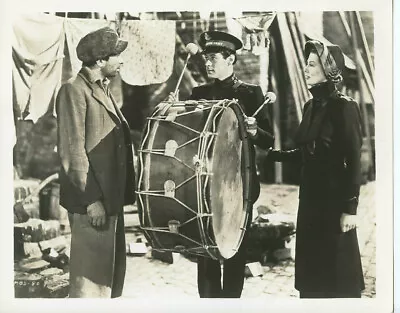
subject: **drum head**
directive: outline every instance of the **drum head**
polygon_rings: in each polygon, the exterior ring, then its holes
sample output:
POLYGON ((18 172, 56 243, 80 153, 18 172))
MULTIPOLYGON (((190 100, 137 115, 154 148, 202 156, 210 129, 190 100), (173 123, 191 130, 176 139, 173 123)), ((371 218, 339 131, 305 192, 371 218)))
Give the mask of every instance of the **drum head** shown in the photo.
POLYGON ((244 234, 243 228, 245 227, 247 215, 244 197, 246 193, 243 188, 248 188, 248 182, 244 181, 248 175, 243 175, 243 162, 246 157, 242 152, 243 144, 242 140, 243 136, 237 115, 231 106, 222 113, 217 130, 218 135, 215 140, 212 156, 211 170, 213 174, 210 180, 210 205, 213 213, 212 222, 214 237, 220 253, 223 258, 227 259, 231 257, 236 253, 244 234))

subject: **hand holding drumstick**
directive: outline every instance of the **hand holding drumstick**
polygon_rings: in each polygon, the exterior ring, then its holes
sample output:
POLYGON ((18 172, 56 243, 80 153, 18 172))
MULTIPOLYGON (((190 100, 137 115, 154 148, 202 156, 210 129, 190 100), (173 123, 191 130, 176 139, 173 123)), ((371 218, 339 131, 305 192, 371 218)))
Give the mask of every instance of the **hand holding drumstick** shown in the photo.
POLYGON ((261 110, 264 106, 265 104, 270 103, 274 103, 276 100, 276 95, 272 92, 268 92, 265 96, 265 100, 255 112, 249 117, 245 116, 245 119, 246 129, 248 133, 251 137, 255 137, 257 134, 257 121, 255 117, 261 110))

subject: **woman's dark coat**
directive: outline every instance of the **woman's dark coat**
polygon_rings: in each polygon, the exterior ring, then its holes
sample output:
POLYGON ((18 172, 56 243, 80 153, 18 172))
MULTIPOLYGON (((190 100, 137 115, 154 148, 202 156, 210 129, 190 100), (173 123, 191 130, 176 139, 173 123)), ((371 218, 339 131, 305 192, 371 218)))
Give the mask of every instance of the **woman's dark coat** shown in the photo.
POLYGON ((295 272, 295 286, 299 291, 322 292, 352 292, 364 290, 364 283, 356 229, 343 233, 340 229, 340 218, 342 213, 357 214, 357 208, 361 177, 360 154, 362 142, 361 121, 358 105, 350 98, 344 96, 331 85, 327 83, 309 90, 313 93, 314 98, 305 104, 303 118, 295 138, 298 148, 290 151, 273 151, 269 156, 276 161, 297 160, 302 161, 302 166, 297 224, 295 272))

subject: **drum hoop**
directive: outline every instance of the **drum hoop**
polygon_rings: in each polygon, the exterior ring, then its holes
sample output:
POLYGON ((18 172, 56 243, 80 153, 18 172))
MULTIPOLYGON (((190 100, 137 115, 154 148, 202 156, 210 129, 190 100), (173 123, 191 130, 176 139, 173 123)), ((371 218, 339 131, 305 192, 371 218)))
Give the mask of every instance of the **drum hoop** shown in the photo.
MULTIPOLYGON (((252 188, 252 183, 250 167, 251 160, 250 155, 250 145, 247 133, 245 129, 244 112, 238 101, 235 99, 229 102, 226 106, 226 108, 231 107, 234 112, 237 120, 238 118, 239 132, 242 138, 242 147, 244 162, 245 162, 244 167, 245 171, 241 174, 246 176, 243 179, 245 187, 246 185, 246 179, 249 187, 243 195, 243 205, 246 210, 246 212, 241 235, 237 245, 236 250, 238 250, 245 233, 249 215, 248 213, 251 207, 251 201, 250 192, 252 188)), ((206 196, 208 189, 207 190, 209 176, 207 176, 203 188, 204 202, 208 208, 210 205, 206 196)), ((215 123, 216 118, 215 116, 212 133, 216 131, 217 126, 215 123)), ((223 259, 222 255, 220 254, 218 249, 218 258, 223 259)), ((212 240, 213 245, 217 245, 215 244, 215 236, 212 240)), ((224 110, 220 110, 219 114, 223 114, 224 110)))

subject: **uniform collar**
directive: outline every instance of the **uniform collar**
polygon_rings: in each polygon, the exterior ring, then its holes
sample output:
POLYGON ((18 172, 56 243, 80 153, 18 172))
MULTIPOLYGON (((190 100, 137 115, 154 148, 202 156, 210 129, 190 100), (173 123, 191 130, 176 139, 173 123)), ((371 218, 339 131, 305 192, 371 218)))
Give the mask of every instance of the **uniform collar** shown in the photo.
POLYGON ((231 87, 236 83, 238 82, 238 79, 234 73, 228 77, 227 78, 223 80, 215 79, 215 84, 219 87, 223 88, 227 87, 231 87))

